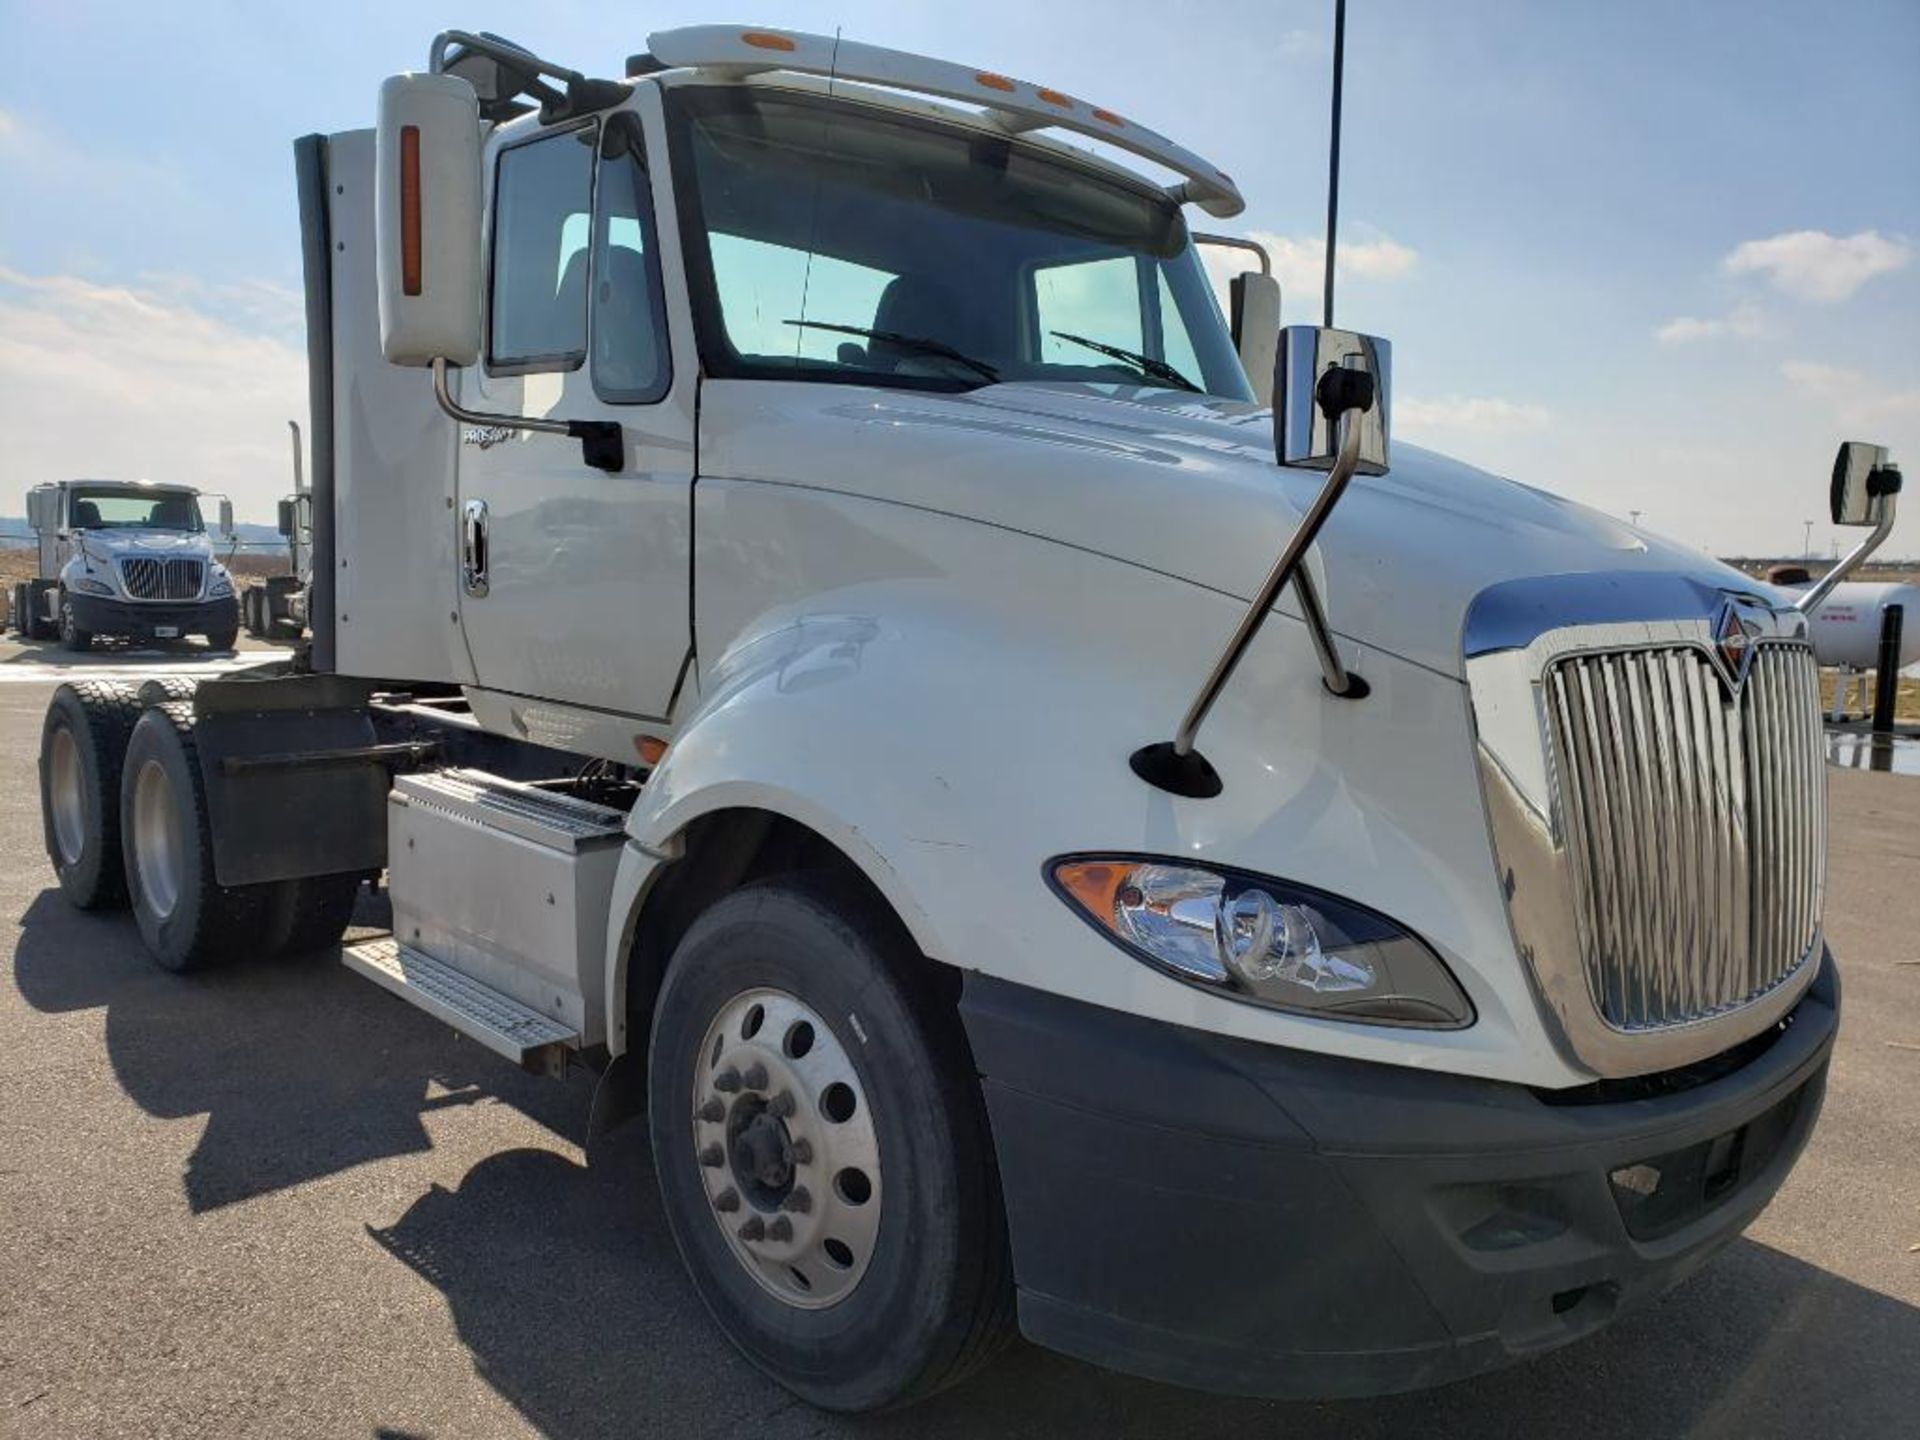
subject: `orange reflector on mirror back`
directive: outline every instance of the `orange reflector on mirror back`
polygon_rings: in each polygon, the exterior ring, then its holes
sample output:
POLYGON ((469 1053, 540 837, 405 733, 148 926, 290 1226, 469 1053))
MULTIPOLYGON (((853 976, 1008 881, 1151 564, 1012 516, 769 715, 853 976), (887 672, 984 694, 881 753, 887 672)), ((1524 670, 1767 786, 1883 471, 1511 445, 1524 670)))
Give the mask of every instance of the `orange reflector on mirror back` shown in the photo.
POLYGON ((422 235, 421 212, 420 135, 418 126, 406 125, 400 131, 399 178, 399 207, 401 234, 402 290, 408 297, 422 294, 422 235))
POLYGON ((796 43, 789 37, 771 32, 745 31, 740 36, 743 43, 755 48, 785 52, 792 52, 796 50, 796 43))

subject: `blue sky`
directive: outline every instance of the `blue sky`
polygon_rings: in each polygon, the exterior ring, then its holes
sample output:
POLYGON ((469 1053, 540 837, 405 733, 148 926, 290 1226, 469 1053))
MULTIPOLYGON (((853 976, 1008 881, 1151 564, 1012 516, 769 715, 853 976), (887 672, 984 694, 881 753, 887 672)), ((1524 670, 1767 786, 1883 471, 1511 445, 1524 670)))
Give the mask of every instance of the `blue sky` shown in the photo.
MULTIPOLYGON (((1840 438, 1877 439, 1920 466, 1920 5, 1907 0, 1812 3, 1461 3, 1355 0, 1350 4, 1339 322, 1394 340, 1398 433, 1722 553, 1797 551, 1805 518, 1822 516, 1824 472, 1840 438)), ((1331 0, 1196 4, 761 0, 737 13, 686 4, 383 4, 114 6, 74 0, 0 0, 0 322, 0 513, 35 479, 71 473, 143 473, 224 488, 255 519, 287 485, 285 418, 305 416, 291 140, 297 134, 369 124, 380 78, 423 63, 428 38, 444 24, 496 30, 587 72, 609 73, 655 29, 727 18, 846 34, 1002 70, 1086 96, 1168 133, 1236 175, 1250 204, 1230 229, 1263 236, 1281 256, 1288 321, 1318 320, 1331 0)), ((1889 548, 1920 555, 1920 519, 1889 548)), ((1821 519, 1815 549, 1837 537, 1821 519)))

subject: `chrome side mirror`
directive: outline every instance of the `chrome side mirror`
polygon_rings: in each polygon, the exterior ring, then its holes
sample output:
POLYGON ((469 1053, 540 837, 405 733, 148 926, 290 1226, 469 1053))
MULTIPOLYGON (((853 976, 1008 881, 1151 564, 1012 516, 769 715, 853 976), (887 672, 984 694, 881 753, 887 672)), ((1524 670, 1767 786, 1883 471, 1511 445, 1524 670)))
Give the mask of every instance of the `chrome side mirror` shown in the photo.
POLYGON ((1861 442, 1842 442, 1833 469, 1830 490, 1830 508, 1832 524, 1844 526, 1870 526, 1878 524, 1900 489, 1901 479, 1899 468, 1889 464, 1887 447, 1861 442))
POLYGON ((1833 524, 1871 528, 1870 534, 1795 601, 1794 608, 1803 614, 1813 614, 1839 584, 1861 566, 1888 537, 1893 526, 1902 478, 1899 468, 1888 460, 1886 447, 1861 442, 1844 442, 1837 453, 1830 484, 1830 513, 1833 524))
POLYGON ((1274 381, 1274 426, 1276 457, 1281 465, 1324 470, 1332 469, 1341 449, 1343 420, 1324 404, 1319 389, 1322 377, 1334 370, 1358 371, 1372 377, 1372 404, 1366 408, 1344 411, 1344 424, 1360 429, 1355 474, 1381 475, 1389 469, 1391 345, 1384 339, 1346 331, 1309 326, 1287 326, 1281 331, 1274 381))

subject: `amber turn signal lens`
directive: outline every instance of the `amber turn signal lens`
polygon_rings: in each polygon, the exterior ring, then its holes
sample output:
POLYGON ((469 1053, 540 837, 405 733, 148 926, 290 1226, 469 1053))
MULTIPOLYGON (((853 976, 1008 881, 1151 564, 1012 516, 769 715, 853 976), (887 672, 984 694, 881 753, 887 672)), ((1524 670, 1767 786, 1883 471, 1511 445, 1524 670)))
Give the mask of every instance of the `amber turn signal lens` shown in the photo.
POLYGON ((406 296, 420 296, 423 288, 420 149, 420 132, 418 126, 408 125, 401 127, 399 165, 402 290, 406 296))

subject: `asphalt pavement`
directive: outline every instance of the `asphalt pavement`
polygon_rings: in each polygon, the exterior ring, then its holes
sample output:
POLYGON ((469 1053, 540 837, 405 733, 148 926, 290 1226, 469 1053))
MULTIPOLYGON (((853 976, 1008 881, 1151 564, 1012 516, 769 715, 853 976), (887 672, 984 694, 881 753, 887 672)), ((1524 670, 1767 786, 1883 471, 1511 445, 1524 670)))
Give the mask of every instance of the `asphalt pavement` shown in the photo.
POLYGON ((57 674, 38 653, 1 649, 0 830, 0 1107, 0 1436, 688 1437, 1171 1437, 1896 1436, 1920 1433, 1920 778, 1835 771, 1829 930, 1845 976, 1846 1016, 1824 1116, 1804 1160, 1752 1231, 1666 1300, 1573 1347, 1490 1377, 1419 1396, 1327 1406, 1215 1399, 1104 1373, 1020 1344, 965 1386, 905 1413, 853 1421, 814 1412, 758 1376, 711 1327, 672 1250, 638 1126, 585 1142, 595 1081, 583 1073, 558 1083, 524 1075, 326 959, 171 977, 146 960, 128 918, 74 913, 53 888, 40 837, 35 765, 41 718, 57 674))

